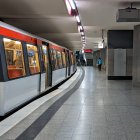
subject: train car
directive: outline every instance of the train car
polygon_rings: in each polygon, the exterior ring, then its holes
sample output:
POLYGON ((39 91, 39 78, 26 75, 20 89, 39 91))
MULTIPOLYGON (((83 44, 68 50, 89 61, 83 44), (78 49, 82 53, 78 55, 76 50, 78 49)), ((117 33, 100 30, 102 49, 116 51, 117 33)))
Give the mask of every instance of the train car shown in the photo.
POLYGON ((49 47, 50 52, 51 54, 50 53, 51 58, 52 72, 52 86, 56 85, 57 84, 61 81, 65 79, 66 77, 66 65, 67 67, 66 62, 66 60, 65 49, 57 46, 55 45, 50 44, 49 47))
POLYGON ((0 116, 3 116, 10 111, 16 108, 24 103, 41 94, 64 80, 73 74, 76 70, 76 66, 73 68, 76 63, 74 61, 74 57, 73 53, 69 50, 65 48, 47 40, 31 34, 7 24, 0 21, 0 116))

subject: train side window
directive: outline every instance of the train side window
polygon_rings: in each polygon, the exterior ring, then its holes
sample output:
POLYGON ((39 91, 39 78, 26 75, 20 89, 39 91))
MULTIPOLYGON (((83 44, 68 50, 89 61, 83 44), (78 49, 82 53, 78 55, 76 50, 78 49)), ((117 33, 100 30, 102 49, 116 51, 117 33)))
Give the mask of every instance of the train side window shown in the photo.
POLYGON ((62 60, 62 56, 60 51, 57 51, 57 57, 59 68, 62 68, 63 67, 62 60))
POLYGON ((54 58, 53 62, 54 64, 54 68, 55 70, 58 69, 58 62, 57 61, 56 50, 53 50, 53 58, 54 58))
POLYGON ((71 64, 74 65, 74 60, 72 52, 71 55, 71 64))
POLYGON ((21 42, 19 41, 12 40, 7 38, 3 38, 5 52, 6 58, 7 67, 8 71, 8 78, 11 79, 12 79, 25 76, 26 72, 25 74, 25 69, 23 55, 23 51, 21 42))
POLYGON ((76 59, 75 55, 73 55, 74 65, 76 64, 76 59))
POLYGON ((29 66, 30 72, 31 74, 35 74, 40 72, 40 69, 38 55, 38 51, 37 46, 32 45, 28 44, 27 45, 28 59, 29 66))
POLYGON ((62 54, 63 66, 66 67, 66 57, 65 52, 62 52, 62 54))
POLYGON ((51 60, 52 70, 54 70, 55 69, 54 64, 54 60, 53 53, 53 49, 50 49, 50 56, 51 60))
POLYGON ((47 46, 43 45, 42 46, 42 53, 43 51, 42 56, 42 61, 43 65, 42 63, 43 67, 43 72, 45 72, 47 68, 48 60, 47 50, 47 46))

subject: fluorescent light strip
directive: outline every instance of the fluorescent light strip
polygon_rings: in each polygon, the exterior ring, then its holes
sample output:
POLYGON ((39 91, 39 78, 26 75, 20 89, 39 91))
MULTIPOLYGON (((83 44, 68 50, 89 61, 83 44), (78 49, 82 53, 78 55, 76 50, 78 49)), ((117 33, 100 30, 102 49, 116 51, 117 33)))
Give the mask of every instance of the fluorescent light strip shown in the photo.
POLYGON ((69 2, 71 6, 71 8, 75 10, 76 8, 74 1, 75 0, 69 0, 69 2))
POLYGON ((101 42, 99 43, 98 44, 98 48, 103 48, 103 43, 101 42))
POLYGON ((81 32, 82 35, 84 35, 84 32, 81 32))
POLYGON ((80 17, 78 15, 76 16, 75 17, 78 23, 82 22, 80 21, 80 17))
MULTIPOLYGON (((76 8, 76 6, 74 0, 67 0, 69 1, 66 0, 66 4, 68 9, 72 8, 74 11, 76 8)), ((86 44, 85 40, 85 36, 83 36, 84 34, 84 32, 81 32, 82 37, 82 41, 84 44, 85 45, 86 44)), ((81 21, 79 15, 75 16, 75 17, 78 23, 82 22, 81 21)), ((83 26, 81 25, 79 26, 78 27, 79 32, 83 30, 83 26)))
POLYGON ((78 27, 78 31, 81 32, 83 30, 83 26, 79 25, 78 27))
POLYGON ((71 14, 71 6, 68 0, 65 0, 66 6, 69 14, 71 14))
POLYGON ((79 26, 80 30, 83 30, 83 27, 81 26, 79 26))

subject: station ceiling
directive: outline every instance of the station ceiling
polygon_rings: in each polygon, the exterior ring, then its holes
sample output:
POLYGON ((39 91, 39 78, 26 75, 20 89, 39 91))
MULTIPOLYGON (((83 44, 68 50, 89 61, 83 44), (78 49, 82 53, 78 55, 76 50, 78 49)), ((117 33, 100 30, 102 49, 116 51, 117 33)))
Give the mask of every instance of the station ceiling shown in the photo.
MULTIPOLYGON (((77 22, 75 17, 68 15, 67 9, 64 0, 5 0, 0 2, 0 18, 5 22, 9 24, 13 25, 22 29, 29 32, 45 38, 51 41, 68 48, 74 50, 78 50, 82 48, 81 35, 78 31, 77 22)), ((82 23, 84 28, 86 40, 86 48, 97 50, 98 43, 102 41, 102 29, 103 31, 103 35, 106 43, 107 30, 112 29, 133 29, 134 25, 140 24, 138 23, 128 23, 130 22, 118 23, 116 21, 116 16, 117 10, 123 8, 127 8, 130 4, 130 2, 135 2, 133 7, 140 8, 139 1, 127 0, 75 0, 76 5, 78 9, 82 23)))

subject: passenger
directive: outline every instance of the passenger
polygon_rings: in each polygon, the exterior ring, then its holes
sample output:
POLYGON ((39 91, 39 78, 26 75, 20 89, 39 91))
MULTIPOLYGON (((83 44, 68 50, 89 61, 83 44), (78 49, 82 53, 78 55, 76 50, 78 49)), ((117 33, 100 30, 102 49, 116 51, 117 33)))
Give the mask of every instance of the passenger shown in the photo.
POLYGON ((81 54, 80 57, 80 64, 83 66, 85 66, 85 60, 83 54, 81 54))
POLYGON ((83 57, 82 64, 84 66, 86 66, 86 63, 84 58, 83 57))
POLYGON ((100 72, 101 70, 102 64, 103 62, 101 58, 99 57, 97 61, 98 69, 100 72))

